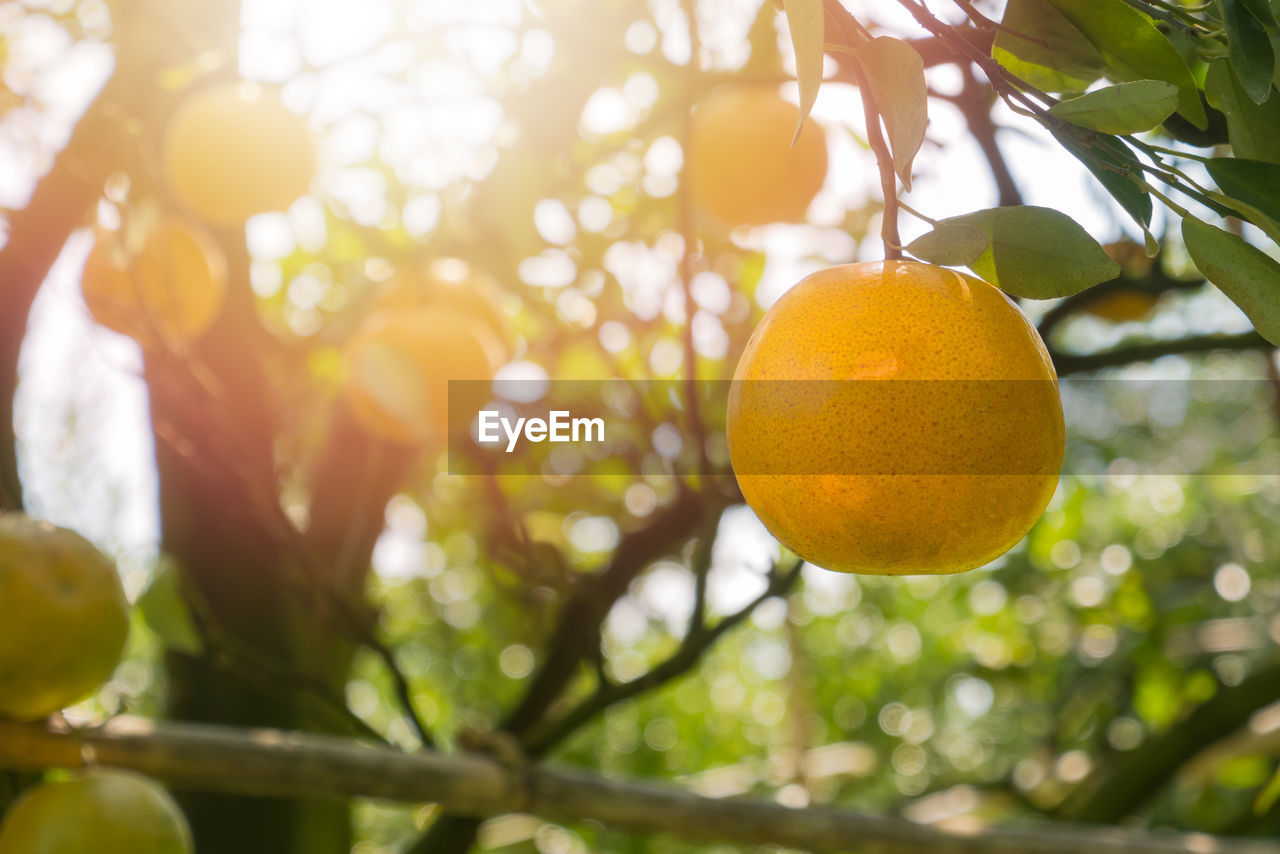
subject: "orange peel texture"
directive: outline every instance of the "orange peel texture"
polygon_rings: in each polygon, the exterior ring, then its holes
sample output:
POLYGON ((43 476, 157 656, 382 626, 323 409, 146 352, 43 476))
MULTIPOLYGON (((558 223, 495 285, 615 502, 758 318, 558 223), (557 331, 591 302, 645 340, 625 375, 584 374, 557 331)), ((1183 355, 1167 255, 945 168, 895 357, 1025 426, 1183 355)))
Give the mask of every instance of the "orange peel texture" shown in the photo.
POLYGON ((738 364, 729 403, 728 435, 731 458, 744 498, 775 537, 805 560, 832 570, 873 574, 947 574, 983 566, 1016 545, 1040 516, 1056 488, 1064 451, 1064 423, 1055 370, 1036 330, 1005 295, 984 281, 946 269, 907 260, 835 266, 807 277, 780 298, 756 329, 738 364))

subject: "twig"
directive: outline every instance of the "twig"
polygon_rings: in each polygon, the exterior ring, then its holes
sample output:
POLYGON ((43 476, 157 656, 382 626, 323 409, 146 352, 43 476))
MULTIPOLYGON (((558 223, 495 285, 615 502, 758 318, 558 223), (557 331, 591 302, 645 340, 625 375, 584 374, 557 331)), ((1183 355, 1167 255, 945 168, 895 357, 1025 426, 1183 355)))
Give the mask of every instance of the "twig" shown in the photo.
POLYGON ((649 525, 625 535, 616 549, 613 560, 602 573, 584 578, 571 595, 562 612, 544 664, 527 688, 525 695, 499 727, 519 737, 524 737, 536 726, 576 673, 591 646, 599 642, 600 622, 614 602, 625 593, 631 582, 654 560, 663 555, 695 530, 703 514, 714 508, 707 507, 708 495, 700 496, 683 487, 675 502, 653 518, 649 525))
POLYGON ((748 618, 763 602, 786 593, 798 579, 804 562, 799 560, 785 572, 773 572, 766 590, 740 610, 724 618, 712 628, 689 632, 676 653, 641 676, 624 683, 601 685, 596 692, 545 730, 529 741, 527 751, 530 756, 539 757, 601 712, 613 705, 666 684, 689 670, 699 662, 710 647, 725 634, 748 618))
POLYGON ((960 97, 952 99, 963 115, 971 133, 983 152, 997 189, 999 206, 1014 206, 1023 204, 1022 195, 997 142, 995 125, 991 115, 991 104, 988 100, 986 88, 980 85, 970 66, 961 66, 964 82, 960 97))
POLYGON ((1242 351, 1268 349, 1272 346, 1255 331, 1245 333, 1198 336, 1167 341, 1158 341, 1120 347, 1086 355, 1065 354, 1051 350, 1051 356, 1059 376, 1093 371, 1157 359, 1169 355, 1185 355, 1218 351, 1242 351))
POLYGON ((1043 315, 1037 327, 1042 338, 1048 341, 1051 334, 1066 320, 1107 294, 1119 290, 1136 290, 1155 295, 1171 292, 1195 290, 1204 286, 1205 282, 1201 279, 1184 280, 1171 278, 1164 273, 1157 264, 1153 264, 1152 272, 1145 277, 1137 279, 1121 276, 1067 297, 1058 302, 1043 315))

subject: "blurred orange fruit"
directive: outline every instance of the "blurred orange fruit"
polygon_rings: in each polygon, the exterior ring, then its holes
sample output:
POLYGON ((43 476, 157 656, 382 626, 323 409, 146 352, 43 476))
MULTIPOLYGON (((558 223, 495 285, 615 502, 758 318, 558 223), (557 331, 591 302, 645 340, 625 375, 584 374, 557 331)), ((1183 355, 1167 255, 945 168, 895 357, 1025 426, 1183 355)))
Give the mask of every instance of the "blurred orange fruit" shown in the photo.
POLYGON ((729 227, 780 222, 802 222, 810 204, 825 182, 828 165, 827 145, 822 129, 809 118, 793 148, 792 141, 799 116, 799 108, 782 98, 774 88, 759 86, 724 86, 714 92, 693 111, 690 146, 685 170, 694 202, 729 227))
POLYGON ((39 720, 88 696, 111 676, 122 652, 128 632, 129 607, 113 562, 77 533, 18 514, 0 515, 0 717, 24 721, 39 720))
POLYGON ((1111 291, 1087 303, 1084 308, 1087 313, 1099 318, 1113 323, 1132 322, 1144 319, 1150 315, 1159 300, 1159 295, 1130 289, 1111 291))
POLYGON ((162 154, 165 178, 178 200, 200 218, 216 226, 236 226, 255 214, 285 208, 306 193, 316 169, 315 152, 306 119, 288 110, 276 96, 242 84, 230 82, 208 85, 188 95, 173 112, 164 135, 162 154))
POLYGON ((510 336, 508 320, 501 307, 502 293, 497 283, 491 276, 460 259, 452 258, 437 258, 430 262, 400 273, 387 282, 377 302, 378 309, 386 311, 422 310, 442 310, 468 316, 482 323, 505 348, 510 336))
POLYGON ((192 854, 194 848, 187 820, 174 800, 159 784, 136 773, 99 769, 70 780, 45 783, 25 791, 12 805, 0 826, 0 854, 69 854, 92 851, 96 854, 192 854))
POLYGON ((833 570, 876 574, 953 573, 982 566, 1015 546, 1040 515, 1056 488, 1064 447, 1064 424, 1055 371, 1036 330, 1003 294, 987 283, 950 270, 908 260, 836 266, 804 278, 773 306, 753 334, 737 367, 728 410, 729 453, 744 497, 773 535, 805 560, 833 570))
MULTIPOLYGON (((1103 293, 1085 305, 1084 312, 1112 323, 1134 322, 1145 319, 1151 314, 1159 300, 1159 294, 1133 288, 1119 288, 1103 293)), ((1154 262, 1147 254, 1145 247, 1133 241, 1125 239, 1107 244, 1104 248, 1109 257, 1121 266, 1125 279, 1143 279, 1150 275, 1154 262)))
POLYGON ((99 323, 148 347, 189 343, 199 338, 214 323, 226 300, 226 261, 208 236, 177 219, 165 219, 151 229, 137 255, 131 258, 113 233, 101 233, 87 259, 81 278, 82 294, 91 316, 99 323))
POLYGON ((442 446, 448 435, 449 382, 454 381, 491 379, 503 360, 501 342, 485 324, 469 314, 450 309, 438 310, 417 309, 397 312, 383 311, 372 316, 348 343, 344 353, 347 372, 344 395, 354 419, 368 434, 392 443, 411 446, 426 445, 442 446))
POLYGON ((1155 262, 1148 254, 1145 246, 1127 238, 1106 244, 1103 248, 1106 254, 1122 268, 1123 275, 1128 278, 1140 279, 1149 275, 1155 262))

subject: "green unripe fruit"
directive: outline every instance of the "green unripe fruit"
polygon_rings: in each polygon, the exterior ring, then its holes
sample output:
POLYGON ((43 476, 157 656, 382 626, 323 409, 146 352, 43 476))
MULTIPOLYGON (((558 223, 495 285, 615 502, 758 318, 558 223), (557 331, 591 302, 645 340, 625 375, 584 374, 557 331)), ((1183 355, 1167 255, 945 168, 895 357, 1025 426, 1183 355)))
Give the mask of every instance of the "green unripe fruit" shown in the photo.
POLYGON ((0 826, 0 854, 192 854, 194 849, 188 824, 179 807, 162 787, 145 777, 127 772, 100 770, 69 781, 43 784, 27 791, 10 808, 0 826))
POLYGON ((128 630, 128 604, 113 562, 77 533, 17 514, 0 515, 0 717, 23 721, 37 720, 84 698, 110 677, 122 653, 128 630))

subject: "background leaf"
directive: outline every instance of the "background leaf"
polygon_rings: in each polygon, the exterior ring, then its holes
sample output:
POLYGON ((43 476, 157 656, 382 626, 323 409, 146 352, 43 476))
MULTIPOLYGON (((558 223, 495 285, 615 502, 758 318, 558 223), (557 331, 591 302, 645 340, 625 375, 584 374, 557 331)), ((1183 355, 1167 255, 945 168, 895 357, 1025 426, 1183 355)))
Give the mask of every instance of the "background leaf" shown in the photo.
POLYGON ((871 87, 887 133, 892 151, 895 168, 905 188, 910 190, 912 163, 924 140, 928 120, 927 113, 928 94, 923 61, 915 49, 901 40, 885 37, 878 37, 859 47, 856 55, 871 87))
POLYGON ((1271 95, 1275 58, 1270 39, 1261 22, 1250 9, 1245 0, 1219 0, 1223 22, 1226 29, 1230 63, 1241 88, 1255 104, 1264 104, 1271 95))
POLYGON ((1119 84, 1059 102, 1050 108, 1050 114, 1081 127, 1112 134, 1125 134, 1143 132, 1155 128, 1176 111, 1179 101, 1178 87, 1164 81, 1146 80, 1119 84))
POLYGON ((1210 105, 1226 115, 1229 139, 1234 153, 1237 157, 1280 163, 1280 97, 1261 105, 1255 104, 1248 96, 1225 60, 1217 60, 1210 63, 1205 82, 1205 93, 1210 105))
POLYGON ((992 48, 992 56, 1004 67, 1033 86, 1049 92, 1081 92, 1102 76, 1105 66, 1102 56, 1089 40, 1048 0, 1009 0, 1002 21, 1002 29, 997 32, 992 48))
POLYGON ((1274 8, 1269 0, 1239 0, 1239 2, 1265 26, 1276 26, 1278 22, 1274 8))
POLYGON ((1034 299, 1044 299, 1067 296, 1118 276, 1120 268, 1088 233, 1065 214, 1046 208, 1031 206, 1011 206, 990 209, 944 220, 934 228, 942 233, 937 238, 916 240, 908 249, 922 259, 934 263, 965 263, 979 275, 1011 295, 1034 299), (984 234, 988 243, 978 257, 966 262, 939 260, 943 258, 958 258, 965 251, 971 251, 974 231, 984 234))
POLYGON ((785 0, 785 11, 795 54, 800 97, 799 102, 800 116, 795 133, 796 140, 816 100, 822 80, 824 45, 824 23, 823 0, 785 0))
POLYGON ((1150 19, 1121 0, 1050 0, 1053 4, 1101 53, 1107 68, 1108 76, 1119 81, 1155 79, 1171 83, 1179 89, 1179 111, 1189 122, 1202 129, 1207 128, 1207 118, 1200 100, 1197 86, 1183 57, 1165 35, 1161 33, 1150 19))
POLYGON ((1110 194, 1144 231, 1150 245, 1152 238, 1149 227, 1153 213, 1153 203, 1149 193, 1133 180, 1128 175, 1141 175, 1141 165, 1131 150, 1120 139, 1105 135, 1094 136, 1087 145, 1069 133, 1054 132, 1055 139, 1084 164, 1110 194))
POLYGON ((1280 165, 1261 161, 1238 158, 1213 158, 1205 162, 1207 171, 1224 194, 1252 206, 1273 219, 1280 221, 1280 165))
POLYGON ((151 582, 138 600, 138 607, 148 627, 172 649, 190 655, 199 655, 204 647, 201 636, 182 591, 180 579, 176 570, 167 561, 158 568, 151 582))
POLYGON ((1280 343, 1280 263, 1236 235, 1192 218, 1184 218, 1182 226, 1183 239, 1189 254, 1200 272, 1243 310, 1259 333, 1272 344, 1280 343))

